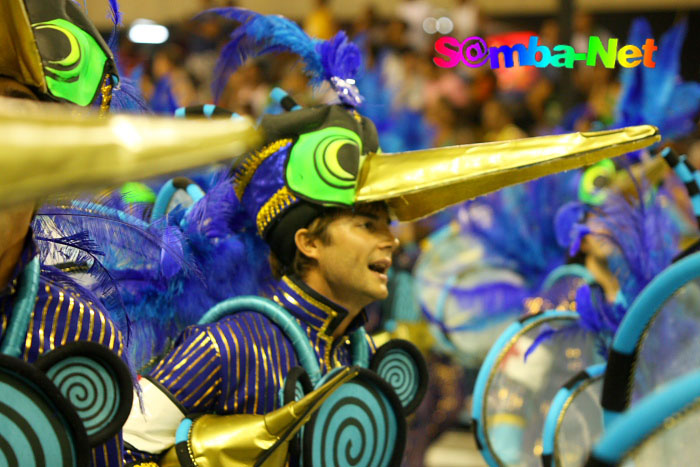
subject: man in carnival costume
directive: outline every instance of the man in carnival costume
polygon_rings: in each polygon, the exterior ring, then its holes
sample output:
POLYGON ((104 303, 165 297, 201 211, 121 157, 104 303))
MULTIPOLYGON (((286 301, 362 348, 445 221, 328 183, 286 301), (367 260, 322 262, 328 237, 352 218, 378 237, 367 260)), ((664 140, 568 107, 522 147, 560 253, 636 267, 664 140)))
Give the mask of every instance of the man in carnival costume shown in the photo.
MULTIPOLYGON (((117 390, 103 405, 120 413, 106 431, 101 432, 87 423, 76 428, 71 415, 67 415, 77 448, 71 453, 63 444, 61 454, 54 458, 46 440, 54 436, 62 439, 56 424, 40 425, 36 412, 30 417, 22 404, 12 397, 11 384, 4 378, 2 414, 4 422, 0 428, 0 438, 8 441, 0 449, 11 465, 13 456, 21 462, 31 462, 32 455, 38 465, 60 465, 74 460, 82 465, 122 466, 122 443, 119 428, 125 417, 123 403, 131 404, 131 385, 128 369, 114 354, 122 357, 124 346, 122 333, 104 312, 98 300, 88 292, 67 280, 57 269, 41 264, 30 226, 36 205, 27 202, 0 211, 0 347, 3 371, 18 372, 41 386, 44 374, 35 375, 35 367, 46 373, 49 360, 55 361, 61 352, 90 353, 112 363, 120 378, 117 390), (29 442, 30 451, 23 450, 24 435, 29 442), (17 426, 22 432, 21 436, 14 431, 17 426), (21 360, 35 365, 25 365, 21 360), (26 416, 21 424, 18 419, 26 416)), ((3 0, 0 10, 0 96, 14 98, 66 103, 87 106, 102 98, 105 103, 101 111, 108 111, 112 85, 118 82, 114 60, 110 51, 95 28, 75 3, 69 0, 3 0)), ((86 405, 95 403, 86 392, 86 405)), ((61 418, 55 412, 49 418, 61 418)), ((54 387, 46 392, 60 391, 54 387)))
POLYGON ((233 33, 216 70, 215 83, 221 84, 246 58, 262 52, 285 50, 300 54, 315 85, 327 80, 339 96, 339 104, 301 109, 286 95, 277 96, 287 113, 263 117, 261 124, 266 138, 264 147, 239 161, 233 168, 234 189, 249 216, 255 221, 257 232, 270 246, 272 267, 282 278, 266 298, 237 297, 218 304, 181 335, 172 351, 140 381, 145 411, 135 405, 124 429, 128 460, 137 465, 155 461, 168 465, 282 465, 285 461, 346 466, 360 459, 380 465, 396 465, 401 459, 405 438, 405 418, 420 402, 425 389, 425 365, 416 348, 406 341, 389 342, 377 350, 363 329, 365 305, 387 296, 387 273, 398 242, 389 229, 390 214, 400 220, 417 219, 455 203, 515 183, 564 170, 650 144, 659 137, 652 126, 596 134, 579 134, 397 154, 381 154, 374 124, 354 109, 362 100, 353 82, 361 54, 342 32, 328 42, 309 39, 292 21, 233 8, 216 11, 243 24, 233 33))

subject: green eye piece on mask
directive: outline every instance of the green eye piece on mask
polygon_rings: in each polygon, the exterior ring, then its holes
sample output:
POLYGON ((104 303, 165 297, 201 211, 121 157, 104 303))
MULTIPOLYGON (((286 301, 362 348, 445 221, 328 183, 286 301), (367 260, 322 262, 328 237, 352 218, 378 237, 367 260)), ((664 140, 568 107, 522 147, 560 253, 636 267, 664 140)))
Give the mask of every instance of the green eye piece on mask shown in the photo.
POLYGON ((316 131, 302 134, 291 150, 286 170, 286 180, 289 187, 295 192, 303 196, 321 203, 336 204, 350 206, 354 203, 358 177, 365 157, 363 151, 361 139, 355 132, 342 127, 332 126, 316 131))
POLYGON ((32 25, 39 50, 40 50, 47 86, 53 96, 70 101, 82 106, 89 105, 94 99, 96 91, 100 88, 104 70, 108 57, 94 38, 77 26, 64 19, 59 18, 49 21, 37 23, 32 25))
POLYGON ((588 168, 583 175, 579 187, 579 200, 590 205, 601 205, 605 200, 607 196, 607 189, 616 173, 615 165, 610 159, 606 159, 588 168))

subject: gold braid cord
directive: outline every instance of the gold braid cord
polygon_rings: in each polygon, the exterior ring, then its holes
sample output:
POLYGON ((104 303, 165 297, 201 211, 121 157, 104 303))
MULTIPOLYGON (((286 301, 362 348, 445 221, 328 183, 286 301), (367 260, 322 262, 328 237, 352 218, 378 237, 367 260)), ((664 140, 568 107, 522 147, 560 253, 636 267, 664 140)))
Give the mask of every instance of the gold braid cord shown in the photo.
POLYGON ((235 191, 239 199, 242 199, 245 190, 259 166, 271 155, 278 151, 283 147, 292 143, 292 139, 283 139, 273 142, 264 147, 260 150, 249 155, 236 170, 233 179, 235 191))
POLYGON ((259 234, 263 236, 264 231, 271 221, 292 204, 297 201, 297 198, 284 186, 275 193, 262 207, 258 213, 257 218, 257 226, 259 234))
POLYGON ((103 117, 107 115, 109 111, 112 97, 112 92, 111 75, 106 73, 103 83, 101 87, 101 93, 102 101, 99 113, 100 117, 103 117))

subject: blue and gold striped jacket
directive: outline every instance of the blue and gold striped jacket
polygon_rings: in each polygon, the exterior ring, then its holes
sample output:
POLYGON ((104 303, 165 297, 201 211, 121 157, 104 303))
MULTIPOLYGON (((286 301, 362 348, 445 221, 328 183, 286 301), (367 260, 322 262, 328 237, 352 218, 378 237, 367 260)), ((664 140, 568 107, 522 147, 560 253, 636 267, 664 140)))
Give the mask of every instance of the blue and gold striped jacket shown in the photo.
MULTIPOLYGON (((217 414, 263 414, 280 407, 278 394, 290 369, 299 365, 292 343, 274 323, 263 315, 255 312, 239 312, 215 323, 188 328, 178 340, 173 351, 160 362, 146 378, 166 392, 187 416, 204 413, 217 414)), ((284 276, 270 298, 290 312, 306 333, 324 374, 330 369, 352 363, 350 334, 365 323, 365 316, 362 312, 351 324, 344 335, 335 339, 331 336, 348 314, 346 310, 311 289, 299 279, 284 276)), ((126 458, 137 463, 150 456, 128 449, 126 458)), ((370 355, 375 351, 374 344, 368 336, 370 355)))
MULTIPOLYGON (((33 363, 42 355, 69 342, 80 341, 96 342, 109 348, 121 357, 123 353, 123 338, 121 332, 98 303, 88 299, 84 290, 63 283, 59 284, 52 281, 42 273, 40 277, 39 288, 21 356, 26 362, 33 363)), ((20 260, 8 284, 0 293, 0 343, 4 338, 11 319, 16 299, 18 282, 23 270, 36 255, 36 250, 31 238, 28 238, 20 260)), ((92 465, 113 467, 123 465, 123 446, 120 436, 94 449, 92 453, 92 465)))

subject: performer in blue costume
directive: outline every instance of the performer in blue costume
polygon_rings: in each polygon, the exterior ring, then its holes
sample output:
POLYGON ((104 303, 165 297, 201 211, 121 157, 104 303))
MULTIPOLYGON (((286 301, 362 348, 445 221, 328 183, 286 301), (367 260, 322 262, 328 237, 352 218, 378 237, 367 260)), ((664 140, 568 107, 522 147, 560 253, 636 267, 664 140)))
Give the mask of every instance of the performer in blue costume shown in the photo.
MULTIPOLYGON (((368 367, 385 379, 380 359, 393 348, 375 348, 362 329, 364 306, 387 295, 387 273, 397 241, 389 229, 389 212, 401 220, 413 220, 458 202, 511 184, 582 164, 603 150, 608 156, 628 151, 628 145, 646 145, 657 139, 654 128, 605 135, 607 143, 585 137, 576 142, 557 136, 534 143, 508 143, 508 147, 445 148, 390 155, 381 155, 375 126, 354 109, 363 101, 354 84, 354 72, 358 69, 360 53, 342 32, 329 41, 310 40, 295 24, 279 17, 267 17, 236 8, 216 11, 243 24, 233 33, 216 70, 215 82, 221 84, 249 56, 268 51, 293 51, 302 57, 313 82, 327 81, 338 94, 340 104, 301 109, 288 95, 278 98, 288 113, 263 117, 261 125, 267 139, 263 148, 240 161, 233 169, 234 191, 271 250, 271 264, 282 279, 266 297, 225 300, 206 313, 198 325, 186 329, 171 352, 141 380, 144 412, 136 404, 124 430, 128 458, 136 463, 156 461, 189 465, 249 465, 264 462, 270 455, 279 463, 286 461, 289 436, 307 421, 286 404, 290 380, 292 392, 304 395, 333 382, 339 367, 368 367), (291 421, 290 426, 276 431, 277 423, 286 409, 291 421), (309 382, 305 382, 297 366, 305 367, 309 382), (548 147, 548 151, 532 150, 533 144, 548 147), (567 163, 558 163, 566 155, 567 163)), ((411 345, 401 344, 412 375, 406 379, 409 397, 405 398, 401 387, 386 386, 360 371, 360 380, 386 401, 401 399, 401 406, 387 401, 384 419, 394 436, 379 448, 380 465, 395 465, 400 459, 405 431, 404 416, 417 406, 424 388, 422 364, 411 345)), ((304 464, 309 466, 314 446, 307 445, 318 419, 304 426, 304 464)), ((331 441, 329 450, 340 456, 358 454, 350 445, 331 441)), ((330 428, 331 439, 339 433, 330 428)))
MULTIPOLYGON (((104 311, 99 301, 91 293, 68 280, 59 270, 40 262, 30 225, 35 206, 27 204, 0 211, 0 344, 2 353, 33 363, 60 347, 79 341, 97 343, 122 357, 124 346, 122 333, 104 311)), ((111 52, 96 29, 74 2, 67 0, 44 1, 38 0, 6 0, 0 8, 0 20, 3 38, 12 41, 0 48, 0 96, 60 102, 88 106, 103 99, 102 112, 108 111, 112 87, 118 83, 116 68, 111 52)), ((91 454, 79 453, 78 458, 87 459, 95 466, 118 466, 123 464, 121 435, 112 435, 110 439, 93 448, 91 454)), ((21 448, 20 443, 10 447, 5 443, 0 450, 6 459, 11 459, 12 450, 21 448)), ((1 438, 19 440, 12 435, 10 426, 6 424, 0 427, 1 438)), ((21 461, 28 461, 29 453, 20 453, 21 461)), ((60 459, 49 460, 59 466, 60 459)), ((88 450, 87 444, 79 449, 88 450)))

